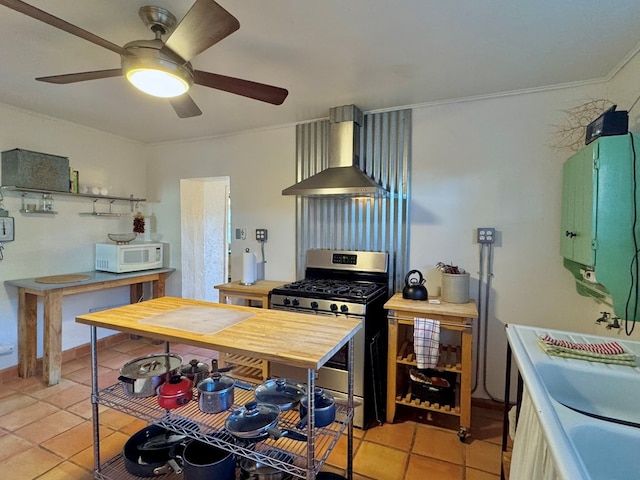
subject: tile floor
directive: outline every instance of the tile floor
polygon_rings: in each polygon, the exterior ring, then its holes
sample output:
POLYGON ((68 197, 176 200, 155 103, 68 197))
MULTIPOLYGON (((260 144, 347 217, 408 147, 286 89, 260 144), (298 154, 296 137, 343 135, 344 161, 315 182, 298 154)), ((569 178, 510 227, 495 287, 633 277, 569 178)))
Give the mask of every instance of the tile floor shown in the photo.
MULTIPOLYGON (((89 355, 63 363, 62 381, 54 387, 44 387, 39 376, 2 383, 0 394, 0 477, 15 480, 83 480, 93 478, 93 458, 90 392, 90 360, 89 355)), ((429 420, 425 412, 409 409, 398 411, 395 424, 386 424, 364 431, 355 429, 354 454, 354 480, 486 480, 498 480, 500 471, 502 421, 500 408, 474 408, 472 415, 472 434, 465 444, 457 438, 457 417, 437 413, 429 420)), ((144 339, 130 340, 99 350, 99 388, 116 383, 120 367, 130 359, 161 351, 163 347, 144 339)), ((119 453, 128 437, 144 427, 145 423, 127 415, 100 406, 101 458, 107 459, 119 453)), ((341 438, 328 460, 325 470, 343 473, 346 466, 346 438, 341 438)), ((182 345, 172 345, 172 350, 186 358, 210 359, 217 354, 211 351, 182 345)))

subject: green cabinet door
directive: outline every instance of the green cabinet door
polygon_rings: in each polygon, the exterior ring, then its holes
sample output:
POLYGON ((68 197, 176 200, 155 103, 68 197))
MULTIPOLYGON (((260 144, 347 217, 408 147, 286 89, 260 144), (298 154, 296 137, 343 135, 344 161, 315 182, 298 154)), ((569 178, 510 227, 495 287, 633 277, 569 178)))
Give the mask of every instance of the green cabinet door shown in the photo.
POLYGON ((563 257, 589 267, 595 267, 595 251, 594 247, 595 229, 595 208, 597 200, 597 171, 594 167, 593 148, 594 144, 590 144, 575 154, 566 161, 563 167, 563 190, 561 220, 561 233, 560 250, 563 257))

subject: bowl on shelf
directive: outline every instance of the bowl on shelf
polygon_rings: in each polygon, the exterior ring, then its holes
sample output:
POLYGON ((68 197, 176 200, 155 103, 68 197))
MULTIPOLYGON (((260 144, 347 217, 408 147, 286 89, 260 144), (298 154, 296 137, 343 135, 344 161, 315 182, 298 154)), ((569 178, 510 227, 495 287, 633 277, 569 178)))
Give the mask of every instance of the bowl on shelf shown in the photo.
POLYGON ((137 233, 131 232, 133 233, 124 233, 114 234, 110 233, 108 234, 108 238, 118 244, 127 244, 132 241, 137 237, 137 233))

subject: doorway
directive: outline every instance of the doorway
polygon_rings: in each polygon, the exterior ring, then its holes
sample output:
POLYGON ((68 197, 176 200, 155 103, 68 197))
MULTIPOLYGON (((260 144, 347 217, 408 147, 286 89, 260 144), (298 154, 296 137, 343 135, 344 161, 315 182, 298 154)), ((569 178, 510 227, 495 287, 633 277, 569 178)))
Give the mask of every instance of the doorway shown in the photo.
POLYGON ((226 283, 229 276, 228 248, 228 238, 230 211, 229 193, 230 189, 230 177, 207 177, 207 178, 180 179, 182 291, 183 298, 217 302, 219 298, 215 285, 226 283))

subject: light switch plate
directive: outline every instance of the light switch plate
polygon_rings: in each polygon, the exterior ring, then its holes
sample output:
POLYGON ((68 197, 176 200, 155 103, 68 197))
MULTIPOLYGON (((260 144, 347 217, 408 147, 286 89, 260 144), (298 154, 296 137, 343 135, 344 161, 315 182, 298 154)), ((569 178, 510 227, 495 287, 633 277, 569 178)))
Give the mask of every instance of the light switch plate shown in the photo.
POLYGON ((0 242, 8 242, 14 240, 14 217, 0 217, 0 242))

